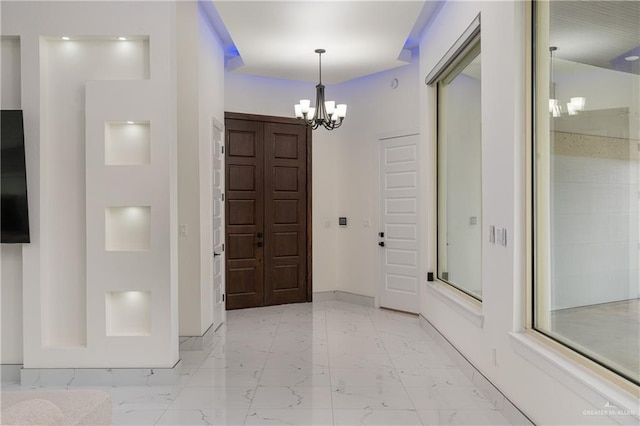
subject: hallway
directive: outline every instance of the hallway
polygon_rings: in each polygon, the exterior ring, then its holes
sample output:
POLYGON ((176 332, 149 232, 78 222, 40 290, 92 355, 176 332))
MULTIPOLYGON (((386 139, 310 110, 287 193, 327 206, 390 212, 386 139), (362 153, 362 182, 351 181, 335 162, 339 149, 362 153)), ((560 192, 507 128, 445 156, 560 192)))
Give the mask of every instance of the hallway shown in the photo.
POLYGON ((343 425, 366 424, 389 425, 435 425, 444 424, 467 425, 491 425, 508 424, 505 418, 470 382, 419 325, 415 317, 338 301, 329 301, 232 311, 228 312, 228 322, 217 331, 212 344, 206 351, 181 351, 184 375, 179 387, 111 388, 114 407, 114 424, 210 424, 223 425, 242 424, 343 425))

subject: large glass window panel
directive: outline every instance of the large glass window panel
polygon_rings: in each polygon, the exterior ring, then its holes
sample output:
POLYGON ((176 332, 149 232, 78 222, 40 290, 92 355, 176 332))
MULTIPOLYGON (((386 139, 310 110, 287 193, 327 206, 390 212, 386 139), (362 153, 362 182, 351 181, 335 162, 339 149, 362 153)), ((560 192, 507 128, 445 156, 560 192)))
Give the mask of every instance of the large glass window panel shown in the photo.
POLYGON ((479 300, 482 298, 481 280, 482 202, 481 179, 481 64, 480 41, 478 37, 437 84, 438 102, 438 164, 438 252, 438 278, 479 300))
POLYGON ((639 222, 640 178, 640 1, 541 1, 534 3, 534 256, 534 286, 533 327, 543 333, 634 382, 640 382, 640 230, 639 222))

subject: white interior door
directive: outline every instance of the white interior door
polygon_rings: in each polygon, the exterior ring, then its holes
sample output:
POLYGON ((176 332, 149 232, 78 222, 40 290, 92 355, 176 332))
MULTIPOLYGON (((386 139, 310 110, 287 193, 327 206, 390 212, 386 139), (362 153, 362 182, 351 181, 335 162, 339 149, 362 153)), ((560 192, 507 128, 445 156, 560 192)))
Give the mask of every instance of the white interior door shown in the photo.
POLYGON ((213 232, 212 244, 213 266, 213 295, 214 299, 213 314, 213 327, 215 331, 226 319, 226 313, 224 300, 225 288, 224 258, 225 254, 223 249, 224 235, 224 203, 223 199, 224 177, 224 172, 223 133, 222 124, 215 122, 213 128, 213 166, 212 181, 213 193, 212 202, 213 222, 212 226, 213 232))
POLYGON ((418 134, 381 139, 379 156, 380 170, 379 200, 380 204, 380 232, 378 240, 380 247, 380 280, 379 303, 382 307, 414 313, 419 313, 418 284, 419 266, 418 245, 418 134))

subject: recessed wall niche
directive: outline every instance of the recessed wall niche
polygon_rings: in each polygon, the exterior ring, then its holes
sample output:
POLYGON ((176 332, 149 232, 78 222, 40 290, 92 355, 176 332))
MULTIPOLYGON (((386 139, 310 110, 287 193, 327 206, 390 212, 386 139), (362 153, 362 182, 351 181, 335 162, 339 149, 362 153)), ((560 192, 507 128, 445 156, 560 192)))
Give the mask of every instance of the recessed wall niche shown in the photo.
POLYGON ((151 317, 150 313, 151 299, 151 293, 148 291, 120 291, 116 292, 106 292, 105 296, 106 332, 106 336, 148 336, 151 332, 151 317))
POLYGON ((148 251, 150 246, 150 206, 125 206, 123 207, 109 207, 105 209, 105 249, 108 251, 148 251))
POLYGON ((105 123, 105 165, 143 165, 150 164, 150 122, 143 122, 130 121, 126 122, 109 122, 105 123))

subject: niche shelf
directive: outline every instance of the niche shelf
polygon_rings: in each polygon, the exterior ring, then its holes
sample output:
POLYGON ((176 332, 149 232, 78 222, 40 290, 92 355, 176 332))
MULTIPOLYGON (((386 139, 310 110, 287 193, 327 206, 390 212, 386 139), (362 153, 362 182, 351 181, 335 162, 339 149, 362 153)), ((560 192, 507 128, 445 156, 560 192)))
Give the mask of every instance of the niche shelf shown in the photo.
POLYGON ((106 292, 105 296, 106 316, 106 336, 149 336, 151 332, 151 293, 148 291, 120 291, 116 292, 106 292))
POLYGON ((119 206, 105 208, 105 249, 108 251, 148 251, 150 247, 150 206, 119 206))
POLYGON ((130 121, 128 122, 109 122, 105 123, 105 165, 145 165, 150 164, 150 122, 143 122, 130 121))

